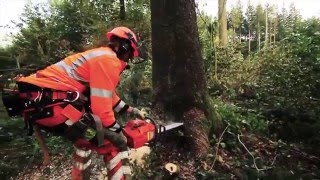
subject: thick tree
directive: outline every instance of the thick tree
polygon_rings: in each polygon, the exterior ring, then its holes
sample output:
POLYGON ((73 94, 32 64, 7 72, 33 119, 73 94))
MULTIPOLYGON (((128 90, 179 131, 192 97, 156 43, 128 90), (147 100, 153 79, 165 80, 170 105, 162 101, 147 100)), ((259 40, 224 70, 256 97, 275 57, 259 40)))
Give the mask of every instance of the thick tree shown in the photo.
POLYGON ((214 112, 213 108, 210 104, 210 100, 208 96, 204 71, 204 66, 200 51, 201 49, 199 41, 198 32, 196 21, 195 0, 173 0, 169 1, 163 0, 151 0, 152 41, 152 51, 153 57, 152 74, 152 78, 155 98, 154 105, 160 109, 164 116, 165 120, 185 121, 185 134, 190 138, 188 151, 194 152, 198 156, 206 154, 209 147, 209 142, 208 137, 203 125, 207 116, 209 119, 210 113, 214 112))

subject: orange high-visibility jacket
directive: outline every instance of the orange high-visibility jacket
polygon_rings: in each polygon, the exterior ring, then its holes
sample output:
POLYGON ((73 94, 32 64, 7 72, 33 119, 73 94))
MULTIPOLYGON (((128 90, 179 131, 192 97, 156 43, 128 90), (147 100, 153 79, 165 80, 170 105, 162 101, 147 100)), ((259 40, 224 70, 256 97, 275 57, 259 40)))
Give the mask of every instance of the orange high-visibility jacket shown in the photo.
POLYGON ((115 119, 113 111, 113 106, 123 106, 124 102, 119 103, 120 99, 115 92, 116 87, 119 81, 120 75, 127 65, 124 61, 119 60, 114 52, 108 47, 102 47, 75 54, 67 57, 63 60, 44 69, 37 72, 33 75, 19 79, 19 82, 24 82, 36 85, 45 88, 50 88, 55 90, 83 92, 88 84, 90 88, 91 107, 93 114, 99 116, 102 122, 105 127, 111 126, 115 123, 115 119))

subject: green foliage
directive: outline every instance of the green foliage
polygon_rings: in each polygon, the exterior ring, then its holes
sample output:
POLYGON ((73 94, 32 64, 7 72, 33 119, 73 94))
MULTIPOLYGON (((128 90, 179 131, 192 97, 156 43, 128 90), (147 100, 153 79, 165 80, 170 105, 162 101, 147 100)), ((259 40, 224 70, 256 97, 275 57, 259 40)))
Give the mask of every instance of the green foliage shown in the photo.
POLYGON ((12 56, 12 48, 6 47, 8 48, 0 48, 0 59, 1 69, 8 68, 14 68, 16 65, 16 63, 13 57, 12 56))
POLYGON ((241 31, 244 18, 243 16, 242 5, 240 0, 238 0, 237 3, 237 5, 231 9, 230 15, 231 17, 232 26, 235 32, 237 30, 241 36, 242 31, 241 33, 241 31))
POLYGON ((213 76, 214 70, 214 57, 215 57, 214 53, 215 41, 215 37, 217 34, 218 29, 217 24, 217 20, 212 18, 208 16, 203 13, 199 13, 201 14, 198 14, 197 22, 199 30, 199 38, 202 52, 202 56, 204 60, 205 67, 205 71, 208 77, 209 76, 213 76))
MULTIPOLYGON (((248 41, 231 40, 227 47, 221 48, 214 45, 214 39, 207 29, 209 23, 214 21, 199 13, 198 24, 210 95, 221 100, 216 102, 216 109, 223 120, 228 122, 232 131, 238 132, 244 128, 248 130, 254 130, 271 133, 268 128, 272 130, 276 127, 276 132, 279 136, 292 140, 302 140, 309 143, 320 143, 315 132, 319 132, 320 122, 316 119, 320 114, 320 95, 319 91, 320 85, 320 60, 320 38, 320 19, 314 18, 303 21, 297 9, 291 4, 289 11, 284 10, 279 14, 275 13, 273 6, 264 7, 260 6, 254 7, 249 4, 245 17, 240 23, 243 28, 241 32, 246 36, 251 30, 251 52, 247 53, 248 41), (270 42, 270 46, 257 53, 259 42, 259 33, 263 43, 265 37, 271 38, 265 42, 270 42), (268 36, 265 36, 265 14, 268 10, 268 36), (284 112, 280 115, 274 112, 279 111, 284 112)), ((231 12, 231 17, 230 21, 237 22, 237 13, 240 9, 234 8, 231 12)), ((213 134, 213 122, 210 126, 209 135, 213 134)), ((239 31, 235 33, 240 36, 239 31)))
POLYGON ((32 62, 37 63, 41 62, 48 58, 50 44, 49 46, 48 41, 50 39, 49 34, 46 30, 48 24, 47 19, 43 11, 46 11, 43 6, 37 5, 33 7, 29 4, 29 5, 25 7, 25 10, 21 19, 22 23, 17 24, 17 26, 21 27, 20 33, 14 38, 13 42, 14 56, 21 62, 26 63, 27 60, 32 60, 32 62), (23 27, 23 23, 29 25, 27 27, 23 27))
POLYGON ((247 21, 249 25, 248 28, 250 28, 250 30, 252 30, 254 25, 254 20, 255 10, 253 5, 249 2, 247 8, 246 13, 245 11, 245 15, 246 21, 247 21))
POLYGON ((131 104, 135 106, 139 106, 146 107, 150 105, 151 105, 152 94, 151 67, 151 61, 146 61, 143 63, 139 64, 135 64, 131 66, 130 70, 125 71, 122 75, 121 81, 119 86, 117 89, 119 96, 123 97, 129 105, 130 104, 131 104))
POLYGON ((240 134, 242 130, 258 133, 265 133, 267 129, 267 122, 263 117, 263 116, 253 110, 249 110, 244 108, 242 108, 232 103, 229 103, 221 101, 216 101, 215 103, 217 111, 222 118, 223 121, 231 127, 228 128, 232 131, 231 132, 236 134, 240 134))
POLYGON ((49 135, 46 139, 46 144, 50 150, 52 154, 58 154, 62 153, 67 154, 71 154, 72 151, 73 153, 74 147, 73 149, 72 142, 70 141, 65 139, 65 138, 57 136, 53 136, 49 135), (63 149, 63 153, 62 151, 63 149))
POLYGON ((279 47, 263 53, 257 57, 261 62, 262 71, 260 73, 260 78, 259 82, 261 90, 261 96, 265 101, 267 103, 272 104, 276 104, 277 106, 312 110, 315 106, 319 106, 318 102, 314 100, 320 97, 318 90, 319 86, 319 81, 320 75, 318 70, 320 63, 319 59, 320 55, 319 46, 320 40, 317 35, 319 27, 319 20, 314 19, 305 22, 300 28, 299 33, 293 33, 285 39, 279 47))
POLYGON ((230 45, 225 49, 217 49, 216 53, 218 57, 218 81, 209 81, 210 94, 214 96, 219 96, 226 101, 230 101, 234 105, 218 106, 218 111, 221 115, 223 119, 231 119, 230 125, 234 125, 236 130, 240 128, 237 124, 244 118, 249 121, 248 126, 254 129, 257 127, 262 130, 267 126, 265 121, 260 114, 264 114, 270 110, 283 110, 284 114, 280 115, 272 114, 269 121, 272 120, 271 127, 277 127, 279 135, 291 134, 291 140, 296 139, 301 139, 305 142, 314 143, 318 143, 319 141, 315 133, 319 131, 319 126, 320 122, 315 119, 320 114, 319 87, 320 71, 319 32, 320 20, 314 18, 304 21, 298 21, 294 27, 294 31, 284 31, 286 38, 269 48, 264 49, 259 53, 245 58, 241 52, 243 46, 235 45, 230 45), (252 118, 250 113, 244 113, 240 111, 244 109, 251 109, 255 115, 252 118))
POLYGON ((72 53, 82 51, 89 47, 93 46, 103 39, 105 39, 105 33, 112 28, 119 25, 133 28, 136 32, 140 32, 139 35, 146 45, 146 47, 150 47, 150 24, 149 2, 141 0, 139 1, 127 1, 126 8, 127 18, 124 22, 119 19, 119 1, 107 1, 101 0, 95 1, 83 0, 85 1, 66 0, 52 1, 49 7, 43 4, 38 4, 34 5, 30 4, 26 7, 22 19, 23 23, 18 23, 17 26, 21 27, 21 31, 14 39, 13 43, 14 55, 21 62, 43 64, 47 61, 52 63, 57 61, 72 53))

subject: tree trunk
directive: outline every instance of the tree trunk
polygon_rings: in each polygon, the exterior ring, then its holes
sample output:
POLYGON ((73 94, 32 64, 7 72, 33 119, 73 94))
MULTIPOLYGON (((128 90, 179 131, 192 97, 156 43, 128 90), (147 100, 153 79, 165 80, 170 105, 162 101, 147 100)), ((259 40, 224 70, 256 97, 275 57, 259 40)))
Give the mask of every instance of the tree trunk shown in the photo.
POLYGON ((265 28, 265 43, 264 47, 267 48, 268 46, 268 11, 266 8, 265 17, 265 23, 266 21, 265 28))
POLYGON ((276 42, 276 37, 277 33, 276 35, 277 31, 276 33, 276 28, 274 28, 274 32, 273 41, 274 46, 276 42))
POLYGON ((219 31, 220 45, 224 47, 227 46, 228 41, 227 28, 227 21, 226 4, 227 0, 219 0, 218 3, 218 13, 219 31))
MULTIPOLYGON (((273 44, 272 39, 273 34, 270 33, 269 38, 269 45, 272 46, 272 42, 273 44)), ((268 31, 271 32, 271 30, 268 31)))
POLYGON ((249 34, 248 47, 249 45, 248 50, 248 54, 250 57, 251 47, 251 31, 249 27, 249 34))
POLYGON ((120 18, 121 20, 125 20, 125 14, 126 16, 125 9, 125 1, 124 0, 120 0, 120 18))
POLYGON ((214 76, 215 80, 218 80, 218 72, 217 74, 218 66, 218 62, 217 53, 217 49, 215 43, 213 42, 214 51, 214 55, 215 59, 214 60, 214 76))
POLYGON ((17 69, 20 69, 19 57, 18 59, 17 57, 15 58, 16 60, 17 69))
POLYGON ((261 48, 261 37, 260 26, 260 22, 258 22, 258 28, 257 26, 258 30, 257 28, 258 34, 258 52, 260 52, 261 48))
POLYGON ((242 38, 242 34, 241 27, 239 29, 239 38, 240 36, 239 40, 240 39, 239 41, 241 44, 242 39, 241 38, 242 38))
POLYGON ((152 45, 152 53, 153 57, 152 70, 152 78, 154 93, 154 106, 160 109, 160 111, 165 112, 165 116, 161 117, 168 121, 184 121, 185 135, 190 138, 187 151, 194 153, 198 157, 206 154, 209 148, 209 142, 207 134, 202 124, 208 115, 214 111, 213 106, 208 106, 210 100, 207 92, 203 61, 201 56, 198 32, 196 21, 195 0, 151 0, 152 45))

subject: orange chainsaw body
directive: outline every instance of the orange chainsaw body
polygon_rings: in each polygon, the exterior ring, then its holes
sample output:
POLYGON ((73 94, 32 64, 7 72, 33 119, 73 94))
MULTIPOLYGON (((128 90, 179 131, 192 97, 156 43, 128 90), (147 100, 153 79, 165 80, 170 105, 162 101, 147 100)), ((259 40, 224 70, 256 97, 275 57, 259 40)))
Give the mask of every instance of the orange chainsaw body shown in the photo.
POLYGON ((127 139, 127 141, 128 147, 133 148, 138 148, 153 140, 155 137, 157 129, 156 128, 155 124, 151 123, 153 122, 142 120, 137 119, 135 120, 129 120, 126 125, 123 129, 123 132, 127 139))
MULTIPOLYGON (((123 132, 127 139, 127 143, 128 147, 133 148, 138 148, 143 146, 147 143, 151 141, 155 138, 156 128, 156 127, 153 123, 149 121, 141 120, 135 119, 137 120, 129 120, 126 125, 123 129, 122 132, 123 132)), ((106 154, 115 151, 117 151, 117 147, 112 144, 109 140, 105 139, 104 141, 104 145, 100 147, 99 147, 84 139, 79 139, 75 142, 75 146, 79 147, 80 148, 85 148, 90 149, 95 151, 99 154, 106 154)))

